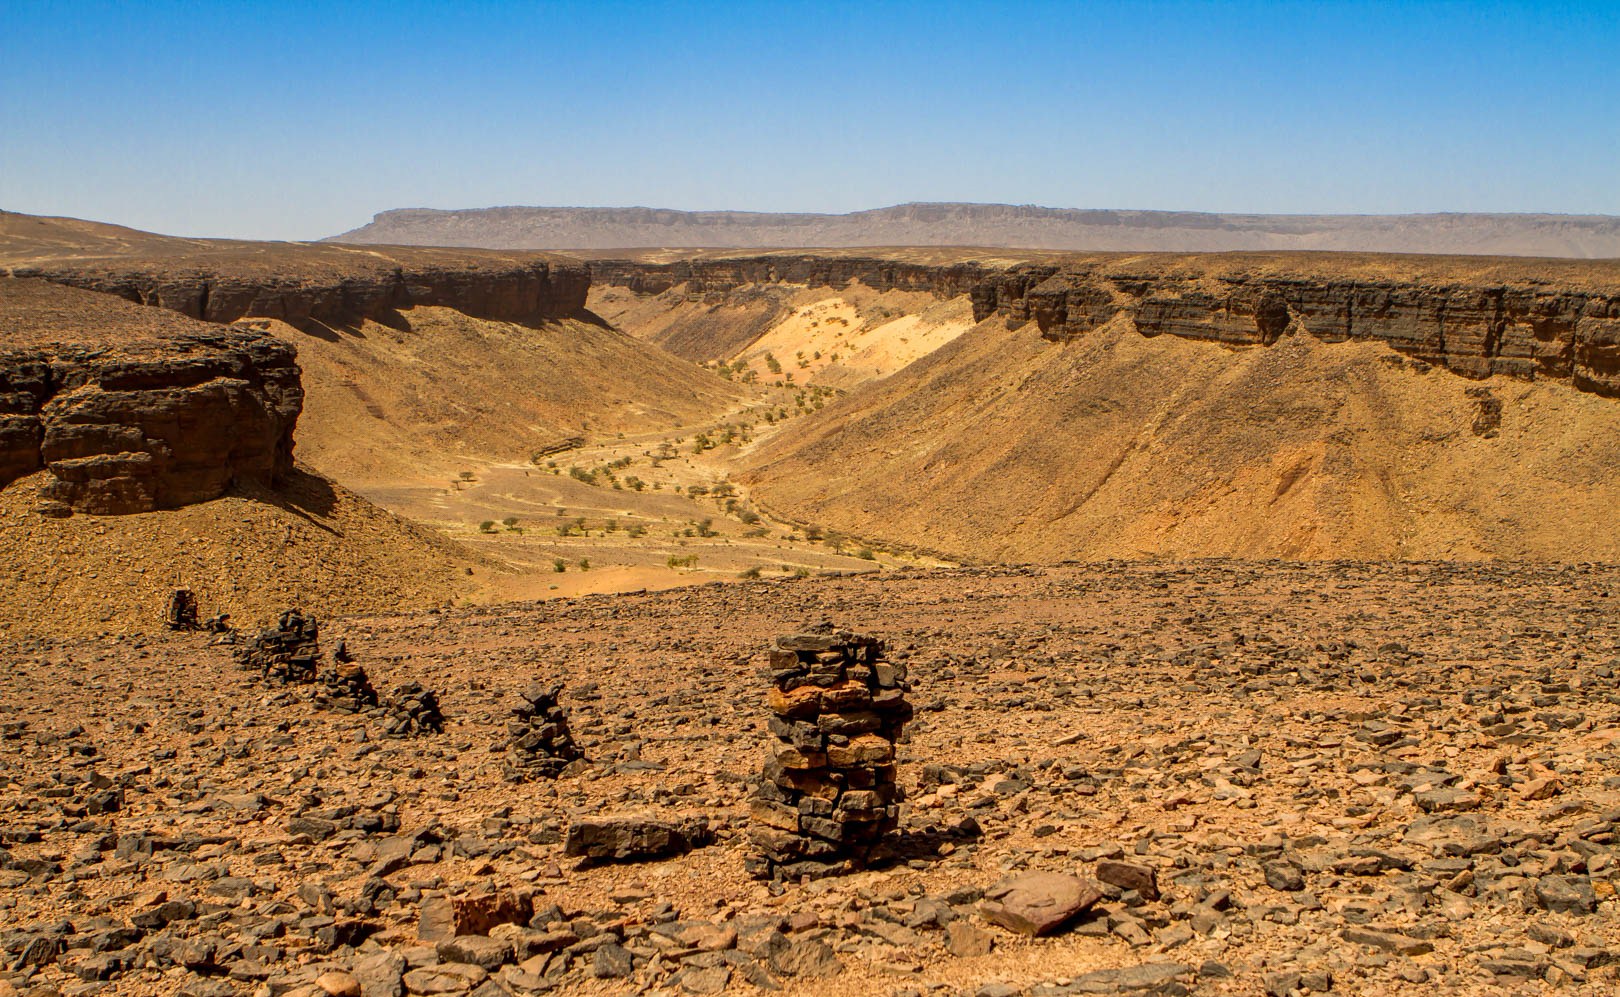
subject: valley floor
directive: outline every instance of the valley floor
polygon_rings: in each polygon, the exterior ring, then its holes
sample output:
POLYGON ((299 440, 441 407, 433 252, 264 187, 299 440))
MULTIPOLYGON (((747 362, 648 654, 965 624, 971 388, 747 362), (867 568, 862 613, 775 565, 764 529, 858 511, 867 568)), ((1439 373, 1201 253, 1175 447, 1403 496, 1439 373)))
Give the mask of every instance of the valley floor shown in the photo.
MULTIPOLYGON (((359 970, 370 993, 396 993, 401 972, 440 962, 415 936, 423 906, 482 885, 538 889, 552 926, 577 938, 539 974, 558 993, 750 991, 757 983, 805 994, 1295 993, 1605 993, 1616 985, 1620 824, 1620 570, 1613 567, 1207 561, 892 571, 327 620, 322 641, 343 638, 381 691, 414 680, 438 690, 450 720, 443 735, 391 741, 367 718, 322 711, 303 688, 266 687, 200 634, 110 641, 10 642, 0 683, 0 977, 20 992, 211 995, 304 992, 326 968, 359 970), (768 640, 825 619, 883 637, 910 669, 917 715, 899 759, 911 860, 838 879, 776 889, 745 877, 747 797, 762 760, 768 640), (975 910, 979 892, 1017 870, 1091 873, 1105 857, 1152 869, 1163 897, 1116 894, 1059 936, 1031 941, 986 924, 975 910), (579 817, 645 814, 707 819, 716 843, 662 862, 585 868, 563 857, 558 836, 579 817), (508 783, 502 765, 514 695, 533 682, 559 683, 587 764, 556 781, 508 783), (668 925, 701 928, 712 952, 668 944, 668 925), (129 970, 95 987, 110 953, 128 953, 129 970), (344 935, 335 928, 359 920, 370 938, 344 935), (407 859, 378 867, 405 837, 407 859), (981 837, 940 837, 976 823, 981 837)), ((518 992, 508 966, 478 993, 518 992)))

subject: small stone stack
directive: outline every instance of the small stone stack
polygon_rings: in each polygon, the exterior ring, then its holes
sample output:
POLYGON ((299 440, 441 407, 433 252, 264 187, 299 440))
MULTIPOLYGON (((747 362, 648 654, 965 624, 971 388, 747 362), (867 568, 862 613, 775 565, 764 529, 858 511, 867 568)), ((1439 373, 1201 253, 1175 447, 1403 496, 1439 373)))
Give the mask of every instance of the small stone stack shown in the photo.
POLYGON ((884 645, 878 638, 825 627, 817 631, 778 637, 771 652, 770 731, 774 736, 763 770, 763 780, 751 802, 752 838, 762 854, 748 861, 753 875, 778 880, 839 874, 864 865, 883 838, 897 827, 901 789, 896 783, 895 744, 913 712, 904 695, 909 690, 904 665, 883 660, 884 645))
POLYGON ((363 667, 356 662, 336 662, 333 667, 322 673, 316 699, 322 706, 339 712, 353 714, 379 706, 379 697, 363 667))
POLYGON ((263 680, 284 683, 308 683, 316 680, 321 657, 318 622, 314 616, 307 616, 292 608, 281 615, 276 627, 262 631, 237 653, 245 668, 259 671, 263 680))
POLYGON ((584 757, 572 738, 565 713, 557 701, 563 686, 559 684, 552 687, 533 685, 524 690, 518 703, 512 707, 513 717, 506 726, 510 735, 506 753, 506 775, 512 781, 522 781, 535 776, 556 778, 569 763, 584 757))
POLYGON ((394 689, 383 709, 384 713, 382 721, 385 735, 394 738, 404 738, 415 734, 442 733, 444 720, 436 692, 418 683, 410 683, 394 689))
POLYGON ((193 631, 199 629, 199 617, 198 602, 194 593, 189 588, 178 588, 172 591, 165 608, 165 625, 168 629, 178 631, 193 631))

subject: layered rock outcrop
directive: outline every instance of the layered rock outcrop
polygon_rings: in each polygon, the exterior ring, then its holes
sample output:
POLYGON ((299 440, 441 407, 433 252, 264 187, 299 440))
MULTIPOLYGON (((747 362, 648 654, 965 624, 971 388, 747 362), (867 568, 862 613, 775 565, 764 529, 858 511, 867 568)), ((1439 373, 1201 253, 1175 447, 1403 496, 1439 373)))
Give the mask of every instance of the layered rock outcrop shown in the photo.
POLYGON ((1533 260, 1462 264, 1447 258, 1212 256, 1165 255, 1077 257, 1008 266, 977 260, 937 263, 833 253, 823 255, 773 254, 754 257, 700 258, 658 263, 630 260, 591 261, 592 280, 654 295, 681 286, 693 297, 712 298, 747 284, 783 283, 839 287, 858 281, 875 288, 930 292, 941 298, 969 294, 977 322, 999 314, 1012 323, 1034 322, 1048 341, 1069 342, 1125 313, 1144 336, 1171 335, 1238 345, 1268 345, 1293 328, 1327 341, 1378 340, 1408 355, 1472 378, 1497 374, 1565 380, 1581 390, 1620 396, 1620 266, 1613 263, 1569 264, 1533 260))
POLYGON ((1499 374, 1567 380, 1580 390, 1620 396, 1620 293, 1530 284, 1347 279, 1231 274, 1214 276, 1111 272, 1098 268, 1029 267, 1014 271, 974 297, 976 313, 982 320, 994 310, 1014 321, 1034 321, 1046 339, 1062 342, 1083 335, 1125 311, 1144 336, 1166 334, 1238 345, 1270 345, 1293 324, 1324 341, 1378 340, 1403 353, 1471 378, 1499 374))
POLYGON ((136 303, 167 308, 192 318, 228 324, 246 317, 279 319, 301 329, 354 326, 367 319, 398 326, 400 310, 422 305, 446 306, 474 317, 532 325, 582 312, 590 279, 583 265, 547 259, 355 266, 333 270, 314 266, 260 271, 221 261, 218 265, 125 267, 113 265, 13 268, 12 274, 108 293, 136 303))
POLYGON ((219 497, 234 485, 248 482, 273 486, 292 471, 293 432, 304 398, 293 346, 252 330, 208 326, 175 318, 148 321, 146 311, 103 296, 28 281, 0 280, 0 425, 0 487, 42 468, 49 471, 42 512, 118 514, 176 507, 219 497))
POLYGON ((944 298, 966 293, 1000 273, 997 268, 974 262, 943 264, 918 263, 875 256, 777 254, 761 256, 679 260, 667 263, 649 263, 624 259, 601 259, 588 262, 591 282, 627 288, 641 294, 658 294, 682 285, 693 298, 721 294, 749 284, 781 283, 820 287, 842 287, 857 281, 879 290, 926 291, 944 298))

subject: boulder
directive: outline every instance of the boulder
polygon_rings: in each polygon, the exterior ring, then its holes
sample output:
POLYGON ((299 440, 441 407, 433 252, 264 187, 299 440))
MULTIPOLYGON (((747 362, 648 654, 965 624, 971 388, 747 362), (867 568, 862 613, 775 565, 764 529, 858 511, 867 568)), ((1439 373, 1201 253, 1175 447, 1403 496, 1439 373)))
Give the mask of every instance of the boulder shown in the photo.
POLYGON ((987 890, 979 911, 985 920, 1024 935, 1039 936, 1053 933, 1103 898, 1104 894, 1095 883, 1075 876, 1050 872, 1030 872, 1003 880, 987 890))

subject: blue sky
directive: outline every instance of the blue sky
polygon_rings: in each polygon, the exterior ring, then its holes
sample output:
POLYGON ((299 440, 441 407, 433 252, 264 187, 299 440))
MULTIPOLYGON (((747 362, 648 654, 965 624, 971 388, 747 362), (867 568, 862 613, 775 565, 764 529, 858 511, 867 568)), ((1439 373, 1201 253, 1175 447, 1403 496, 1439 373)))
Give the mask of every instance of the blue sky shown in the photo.
POLYGON ((357 226, 384 208, 636 204, 696 209, 848 211, 914 200, 998 201, 1056 206, 1271 212, 1541 211, 1620 214, 1620 2, 1534 3, 703 3, 56 3, 0 2, 0 209, 96 218, 176 234, 313 239, 357 226))

